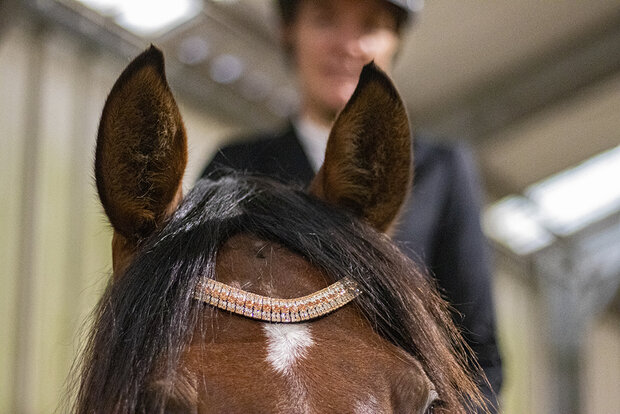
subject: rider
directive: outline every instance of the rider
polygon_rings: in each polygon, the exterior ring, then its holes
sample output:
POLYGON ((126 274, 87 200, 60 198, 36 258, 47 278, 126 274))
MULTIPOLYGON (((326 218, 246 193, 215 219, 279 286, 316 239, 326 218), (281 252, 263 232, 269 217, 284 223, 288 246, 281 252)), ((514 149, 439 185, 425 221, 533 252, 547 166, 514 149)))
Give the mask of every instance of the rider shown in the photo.
MULTIPOLYGON (((355 88, 362 66, 372 60, 389 73, 399 49, 403 31, 416 14, 411 0, 278 0, 282 25, 282 43, 289 63, 297 78, 301 99, 300 112, 284 130, 247 138, 241 142, 221 149, 205 169, 203 175, 214 177, 223 173, 218 167, 228 167, 270 176, 286 181, 308 184, 322 163, 329 130, 336 115, 345 105, 355 88)), ((417 136, 414 144, 415 160, 414 188, 393 237, 407 255, 430 270, 445 297, 456 310, 454 318, 474 352, 489 381, 491 389, 481 382, 482 391, 495 407, 502 380, 501 360, 496 340, 495 315, 491 289, 491 269, 487 245, 480 226, 480 186, 470 153, 461 146, 434 143, 417 136)))

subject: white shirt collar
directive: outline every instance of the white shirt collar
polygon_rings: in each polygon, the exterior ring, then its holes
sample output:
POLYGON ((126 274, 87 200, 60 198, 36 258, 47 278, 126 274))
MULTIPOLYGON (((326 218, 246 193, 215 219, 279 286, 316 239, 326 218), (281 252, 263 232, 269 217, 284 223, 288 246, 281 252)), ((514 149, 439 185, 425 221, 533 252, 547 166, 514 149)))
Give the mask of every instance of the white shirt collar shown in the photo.
POLYGON ((321 166, 324 160, 325 151, 330 131, 330 129, 318 124, 306 117, 299 117, 293 120, 293 124, 303 149, 314 171, 317 172, 321 166))

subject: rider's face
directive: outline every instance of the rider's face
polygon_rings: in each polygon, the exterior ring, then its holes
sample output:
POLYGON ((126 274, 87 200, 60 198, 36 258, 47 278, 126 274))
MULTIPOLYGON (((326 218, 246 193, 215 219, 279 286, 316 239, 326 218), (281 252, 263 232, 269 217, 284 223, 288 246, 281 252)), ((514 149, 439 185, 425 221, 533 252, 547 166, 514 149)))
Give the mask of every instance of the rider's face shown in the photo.
POLYGON ((355 89, 362 66, 372 60, 386 71, 390 71, 393 59, 399 44, 399 36, 396 29, 395 17, 391 14, 383 0, 314 0, 301 2, 295 22, 285 29, 286 40, 292 49, 294 63, 301 89, 303 110, 312 112, 323 117, 332 117, 343 108, 355 89))

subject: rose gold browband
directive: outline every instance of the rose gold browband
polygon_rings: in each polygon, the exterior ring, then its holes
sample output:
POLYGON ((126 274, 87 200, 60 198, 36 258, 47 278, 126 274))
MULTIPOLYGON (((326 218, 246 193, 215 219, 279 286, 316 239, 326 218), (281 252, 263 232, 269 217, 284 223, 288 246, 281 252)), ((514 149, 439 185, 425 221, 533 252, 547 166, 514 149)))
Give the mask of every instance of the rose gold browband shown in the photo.
POLYGON ((355 282, 345 277, 339 281, 321 290, 309 295, 297 298, 287 299, 272 298, 248 292, 211 279, 203 279, 197 286, 194 292, 194 298, 221 309, 250 318, 271 322, 289 323, 302 322, 317 318, 341 307, 348 303, 360 294, 355 282))

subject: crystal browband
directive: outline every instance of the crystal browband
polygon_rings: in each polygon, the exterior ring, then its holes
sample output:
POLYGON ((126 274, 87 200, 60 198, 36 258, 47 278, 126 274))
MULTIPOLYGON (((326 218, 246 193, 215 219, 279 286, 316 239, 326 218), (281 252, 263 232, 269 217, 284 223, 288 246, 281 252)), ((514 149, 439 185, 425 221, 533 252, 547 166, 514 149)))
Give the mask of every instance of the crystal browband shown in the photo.
POLYGON ((194 298, 221 309, 250 318, 271 322, 288 323, 302 322, 317 318, 341 307, 348 303, 360 294, 355 282, 345 277, 339 281, 321 290, 309 295, 297 298, 287 299, 272 298, 248 292, 211 279, 202 280, 197 286, 194 292, 194 298))

